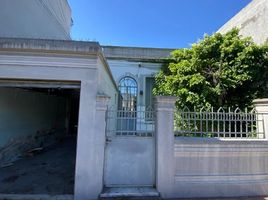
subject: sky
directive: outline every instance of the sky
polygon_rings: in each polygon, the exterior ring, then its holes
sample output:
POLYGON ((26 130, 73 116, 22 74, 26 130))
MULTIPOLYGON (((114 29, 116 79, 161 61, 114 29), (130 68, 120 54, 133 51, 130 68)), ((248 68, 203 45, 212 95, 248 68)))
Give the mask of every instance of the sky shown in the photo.
POLYGON ((252 0, 68 0, 72 10, 73 25, 71 35, 73 40, 97 41, 102 45, 127 46, 141 47, 176 48, 186 48, 203 37, 205 33, 210 34, 214 33, 252 0))

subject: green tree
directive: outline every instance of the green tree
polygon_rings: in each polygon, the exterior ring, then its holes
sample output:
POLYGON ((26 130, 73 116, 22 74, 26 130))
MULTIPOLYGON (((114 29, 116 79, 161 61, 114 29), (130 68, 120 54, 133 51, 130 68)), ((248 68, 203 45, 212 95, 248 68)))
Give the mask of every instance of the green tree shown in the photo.
POLYGON ((203 39, 197 43, 192 45, 192 47, 187 49, 181 49, 173 51, 167 62, 156 76, 156 86, 154 89, 154 95, 174 95, 178 97, 177 106, 181 108, 185 106, 190 108, 195 107, 199 108, 204 106, 223 107, 227 106, 243 108, 249 106, 254 98, 267 96, 267 81, 268 77, 267 54, 267 45, 259 46, 254 43, 250 38, 241 38, 238 29, 234 29, 225 34, 216 33, 211 36, 205 35, 203 39))

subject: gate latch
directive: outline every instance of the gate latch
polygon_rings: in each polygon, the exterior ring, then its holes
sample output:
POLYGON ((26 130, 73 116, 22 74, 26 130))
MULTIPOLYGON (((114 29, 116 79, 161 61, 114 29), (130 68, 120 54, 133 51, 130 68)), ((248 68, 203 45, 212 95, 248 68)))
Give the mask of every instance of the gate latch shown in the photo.
POLYGON ((112 142, 111 138, 106 138, 106 143, 108 143, 112 142))

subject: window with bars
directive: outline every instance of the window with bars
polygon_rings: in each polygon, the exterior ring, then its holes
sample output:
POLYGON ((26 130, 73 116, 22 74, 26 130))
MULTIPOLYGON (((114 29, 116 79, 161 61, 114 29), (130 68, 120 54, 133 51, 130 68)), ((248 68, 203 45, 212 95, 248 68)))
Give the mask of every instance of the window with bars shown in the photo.
POLYGON ((119 81, 119 83, 118 87, 120 92, 119 103, 119 110, 128 110, 132 111, 136 110, 137 94, 137 83, 135 79, 131 77, 127 76, 126 76, 119 81))

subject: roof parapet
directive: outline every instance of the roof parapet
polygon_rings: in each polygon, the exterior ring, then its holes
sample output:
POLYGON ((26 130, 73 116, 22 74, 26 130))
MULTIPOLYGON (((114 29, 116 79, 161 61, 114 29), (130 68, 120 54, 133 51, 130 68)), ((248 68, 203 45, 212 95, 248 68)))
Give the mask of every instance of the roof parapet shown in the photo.
POLYGON ((31 50, 50 51, 60 51, 82 53, 101 53, 102 51, 101 46, 96 42, 73 41, 69 40, 60 40, 38 39, 34 39, 14 38, 0 38, 0 50, 11 49, 31 50))

